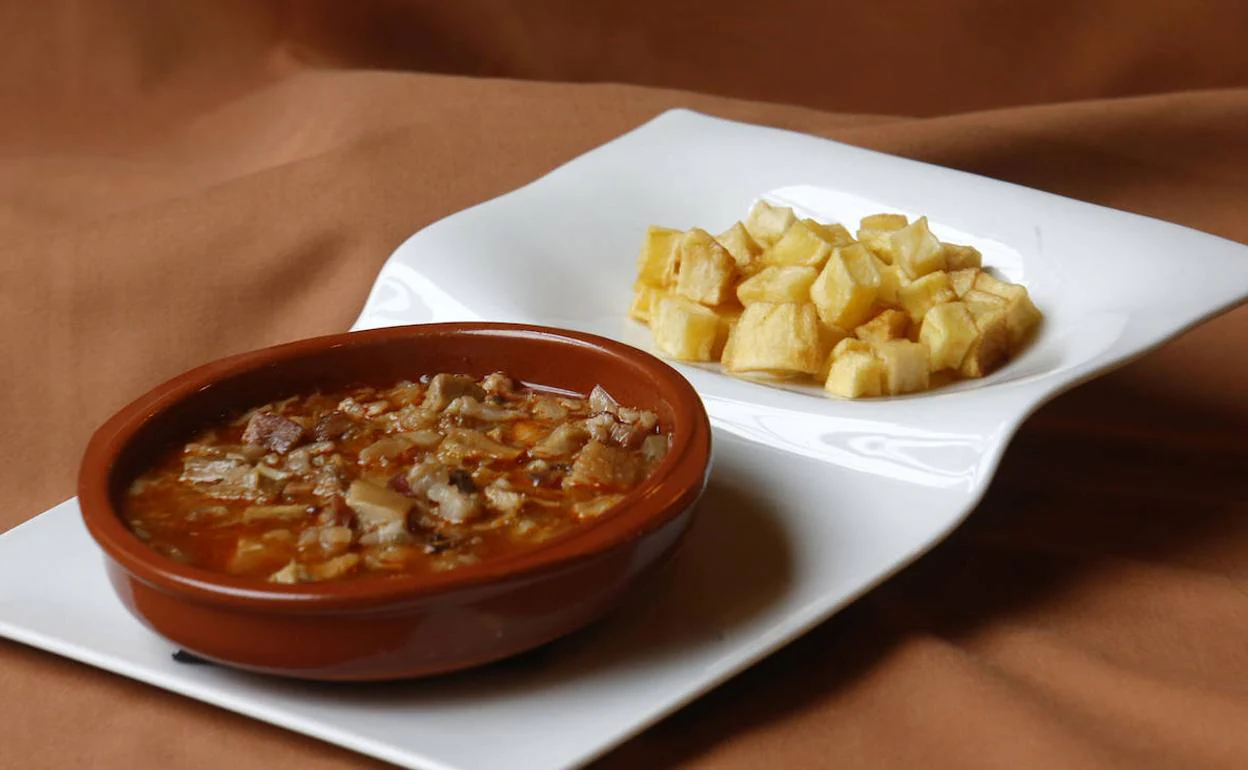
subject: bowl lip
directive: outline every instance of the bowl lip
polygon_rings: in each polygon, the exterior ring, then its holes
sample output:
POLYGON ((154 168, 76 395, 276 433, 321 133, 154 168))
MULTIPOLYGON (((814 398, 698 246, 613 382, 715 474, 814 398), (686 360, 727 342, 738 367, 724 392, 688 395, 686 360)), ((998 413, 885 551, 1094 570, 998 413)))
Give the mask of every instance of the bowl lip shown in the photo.
POLYGON ((79 470, 78 493, 84 525, 101 549, 130 575, 158 589, 194 600, 256 610, 302 613, 321 610, 351 611, 443 598, 464 591, 488 591, 500 583, 535 580, 548 573, 570 568, 654 532, 696 502, 706 485, 711 459, 711 430, 706 410, 692 385, 670 365, 641 349, 589 333, 529 324, 466 322, 405 325, 307 338, 218 359, 186 371, 162 383, 118 411, 94 432, 85 450, 79 470), (667 457, 641 485, 628 493, 609 515, 568 532, 530 551, 430 575, 407 575, 291 585, 267 584, 178 563, 154 551, 129 530, 110 496, 116 461, 142 427, 157 416, 201 390, 236 377, 347 346, 379 347, 422 338, 448 336, 503 338, 506 344, 559 343, 571 355, 592 352, 616 358, 656 384, 673 411, 672 444, 667 457))

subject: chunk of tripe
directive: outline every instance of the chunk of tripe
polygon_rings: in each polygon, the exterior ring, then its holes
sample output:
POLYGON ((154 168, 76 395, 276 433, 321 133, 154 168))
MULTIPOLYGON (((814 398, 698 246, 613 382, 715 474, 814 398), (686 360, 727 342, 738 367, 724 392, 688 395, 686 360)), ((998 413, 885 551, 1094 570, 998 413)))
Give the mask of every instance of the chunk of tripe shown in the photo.
POLYGON ((278 504, 274 505, 250 505, 243 511, 243 523, 250 523, 258 521, 291 520, 303 518, 308 514, 309 506, 305 504, 278 504))
POLYGON ((880 277, 875 260, 867 249, 858 243, 834 249, 811 288, 811 298, 817 309, 820 318, 825 324, 843 329, 851 329, 863 323, 869 318, 880 287, 880 277))
POLYGON ((933 307, 925 314, 919 334, 919 341, 928 345, 931 357, 931 368, 933 372, 947 369, 958 370, 966 354, 979 335, 975 320, 966 304, 959 302, 950 302, 933 307))
POLYGON ((702 362, 715 360, 716 349, 721 338, 721 319, 712 309, 683 298, 667 296, 660 299, 651 317, 651 327, 656 347, 665 354, 677 360, 702 362))
POLYGON ((885 372, 884 389, 887 394, 903 394, 927 389, 930 381, 930 354, 927 345, 906 340, 891 340, 874 346, 875 355, 883 362, 885 372))
POLYGON ((1005 310, 1001 307, 988 303, 968 303, 967 306, 973 316, 977 329, 977 336, 968 349, 959 368, 959 373, 966 378, 979 378, 987 375, 1004 363, 1008 355, 1009 337, 1005 310))
POLYGON ((744 225, 750 236, 764 248, 776 242, 789 228, 797 220, 792 208, 775 206, 760 200, 753 207, 748 215, 744 225))
POLYGON ((600 489, 626 489, 640 481, 645 471, 641 457, 628 450, 612 446, 593 440, 586 444, 577 455, 568 474, 562 481, 562 485, 565 489, 578 486, 588 486, 600 489))
POLYGON ((921 323, 925 314, 930 308, 943 303, 955 301, 957 298, 947 273, 940 271, 922 276, 898 290, 898 297, 901 305, 916 325, 921 323))
POLYGON ((911 280, 945 268, 945 253, 942 244, 930 231, 926 217, 921 218, 903 228, 889 233, 884 246, 885 253, 891 258, 891 262, 899 266, 911 280))
POLYGON ((732 287, 737 273, 735 260, 706 230, 695 228, 682 235, 677 244, 677 272, 675 292, 683 297, 708 306, 718 305, 733 297, 732 287))
POLYGON ((365 531, 373 530, 394 522, 402 522, 415 503, 412 499, 387 488, 362 480, 352 481, 345 497, 345 502, 355 513, 361 529, 365 531))
POLYGON ((819 273, 814 267, 790 266, 770 266, 763 269, 740 283, 737 287, 736 296, 744 306, 756 302, 785 303, 809 302, 811 286, 819 273))
POLYGON ((678 239, 683 235, 682 231, 651 225, 647 230, 643 242, 642 248, 637 260, 638 282, 657 288, 670 287, 675 281, 677 270, 677 258, 675 248, 678 239))
POLYGON ((854 331, 855 336, 862 340, 870 342, 882 342, 890 340, 906 338, 907 331, 910 321, 908 314, 898 310, 889 309, 883 311, 867 322, 857 327, 854 331))
POLYGON ((739 272, 744 275, 751 275, 760 268, 759 260, 764 248, 750 235, 743 223, 738 222, 715 238, 732 257, 736 264, 739 272))
POLYGON ((812 226, 809 220, 795 222, 786 230, 782 237, 766 250, 761 258, 763 266, 802 266, 816 268, 822 267, 835 245, 823 236, 824 229, 819 225, 812 226))
POLYGON ((748 304, 731 332, 723 353, 722 363, 727 370, 733 372, 758 372, 784 375, 800 373, 813 374, 819 371, 827 349, 815 307, 809 303, 759 303, 748 304))
POLYGON ((832 394, 848 398, 875 397, 883 394, 886 372, 884 362, 869 351, 852 350, 834 358, 824 384, 825 389, 832 394))

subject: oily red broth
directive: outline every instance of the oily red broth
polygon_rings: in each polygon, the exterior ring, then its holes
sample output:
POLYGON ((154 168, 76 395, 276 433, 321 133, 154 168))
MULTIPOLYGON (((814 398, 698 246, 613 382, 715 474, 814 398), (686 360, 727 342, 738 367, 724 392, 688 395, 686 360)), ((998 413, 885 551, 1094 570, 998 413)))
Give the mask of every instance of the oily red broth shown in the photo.
POLYGON ((132 531, 152 548, 173 559, 217 572, 281 584, 442 571, 527 550, 604 515, 648 476, 670 444, 655 414, 621 405, 600 387, 586 396, 521 387, 499 372, 478 380, 462 375, 442 373, 381 388, 363 385, 293 397, 262 405, 203 429, 188 442, 165 451, 124 493, 121 510, 132 531))

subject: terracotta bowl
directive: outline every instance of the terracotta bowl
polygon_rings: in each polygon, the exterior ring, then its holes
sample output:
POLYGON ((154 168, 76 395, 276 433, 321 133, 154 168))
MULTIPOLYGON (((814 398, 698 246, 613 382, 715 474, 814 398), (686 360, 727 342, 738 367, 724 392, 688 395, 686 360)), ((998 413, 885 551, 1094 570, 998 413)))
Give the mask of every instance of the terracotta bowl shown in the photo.
POLYGON ((322 680, 378 680, 422 676, 478 665, 528 650, 583 626, 606 612, 628 588, 672 554, 689 525, 709 472, 710 433, 707 415, 693 388, 672 368, 640 350, 592 335, 523 325, 468 323, 400 327, 321 337, 234 356, 191 370, 154 389, 116 414, 95 433, 86 450, 79 477, 79 501, 88 530, 104 551, 108 574, 119 597, 137 618, 181 649, 212 661, 259 672, 322 680), (383 383, 444 371, 481 376, 499 370, 526 382, 585 393, 599 383, 623 403, 654 411, 674 438, 670 453, 648 480, 632 492, 609 514, 531 551, 431 576, 416 575, 285 586, 232 577, 178 563, 155 552, 133 535, 119 516, 119 498, 158 454, 224 414, 294 394, 358 383, 383 383))

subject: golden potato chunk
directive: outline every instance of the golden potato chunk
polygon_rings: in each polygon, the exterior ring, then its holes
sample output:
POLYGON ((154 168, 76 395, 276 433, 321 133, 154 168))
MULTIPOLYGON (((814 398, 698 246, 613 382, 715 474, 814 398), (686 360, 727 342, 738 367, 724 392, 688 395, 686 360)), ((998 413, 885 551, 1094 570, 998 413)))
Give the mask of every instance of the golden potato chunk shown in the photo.
POLYGON ((978 335, 966 352, 958 372, 965 378, 978 378, 986 376, 1001 365, 1008 358, 1009 339, 1005 309, 986 304, 980 305, 968 304, 978 331, 978 335))
POLYGON ((743 310, 741 306, 734 304, 720 306, 712 309, 717 316, 719 323, 716 342, 713 351, 714 359, 718 361, 721 359, 727 341, 739 320, 743 310))
POLYGON ((810 373, 819 372, 827 348, 823 344, 818 316, 814 305, 809 303, 771 303, 760 302, 747 305, 732 331, 723 353, 722 363, 729 372, 766 372, 775 374, 810 373))
POLYGON ((737 222, 730 228, 715 238, 732 257, 736 264, 739 272, 744 275, 749 275, 757 271, 760 267, 759 262, 763 249, 748 232, 743 223, 737 222))
POLYGON ((759 272, 743 281, 737 287, 737 297, 743 305, 759 302, 781 303, 792 302, 808 302, 810 298, 810 288, 818 274, 815 268, 797 266, 787 267, 765 267, 759 272))
POLYGON ((1006 304, 1006 319, 1009 335, 1009 349, 1012 354, 1017 352, 1028 340, 1040 323, 1042 316, 1031 300, 1025 286, 1002 281, 985 272, 981 272, 976 279, 975 289, 993 294, 1004 299, 1006 304))
POLYGON ((964 293, 960 299, 973 309, 979 307, 990 309, 995 309, 1004 311, 1007 303, 1005 299, 995 294, 972 288, 964 293))
POLYGON ((662 288, 672 285, 676 279, 677 266, 676 243, 683 234, 681 231, 652 225, 647 230, 638 259, 638 281, 654 287, 662 288))
POLYGON ((805 221, 799 221, 791 225, 781 238, 762 254, 762 264, 766 266, 803 266, 817 268, 821 267, 831 253, 833 245, 805 221))
POLYGON ((665 354, 677 360, 690 361, 714 361, 720 341, 723 327, 721 318, 711 309, 681 297, 663 296, 652 313, 651 326, 656 346, 665 354))
POLYGON ((860 221, 860 230, 894 231, 905 227, 910 223, 905 215, 893 213, 878 213, 863 217, 860 221))
POLYGON ((753 239, 765 248, 777 242, 796 220, 796 216, 791 208, 774 206, 760 199, 752 208, 744 224, 745 228, 753 239))
POLYGON ((872 343, 853 337, 846 337, 836 344, 832 350, 832 356, 838 357, 847 353, 855 351, 873 353, 872 343))
POLYGON ((931 358, 931 368, 933 372, 948 369, 958 370, 967 352, 979 335, 975 320, 967 306, 961 302, 948 302, 931 308, 924 316, 918 340, 928 346, 931 358))
POLYGON ((678 268, 674 292, 684 297, 708 306, 718 305, 734 297, 732 287, 737 273, 735 261, 723 247, 706 231, 696 228, 684 234, 677 244, 678 268))
POLYGON ((635 320, 649 324, 658 299, 665 295, 663 290, 640 283, 635 290, 633 301, 629 309, 629 316, 635 320))
POLYGON ((929 273, 899 289, 898 294, 899 301, 916 325, 921 323, 925 314, 930 308, 943 303, 955 301, 957 297, 951 284, 948 274, 942 271, 929 273))
POLYGON ((978 268, 966 268, 948 272, 951 285, 958 299, 962 299, 967 292, 973 289, 976 278, 980 272, 978 268))
POLYGON ((886 376, 885 364, 870 351, 851 351, 834 358, 824 384, 825 389, 832 394, 848 398, 873 397, 883 395, 886 376))
POLYGON ((833 246, 842 246, 852 244, 855 239, 845 227, 838 223, 825 224, 819 223, 812 219, 803 219, 802 221, 822 238, 833 246))
POLYGON ((857 240, 862 243, 878 257, 884 264, 893 264, 893 257, 888 245, 889 234, 907 226, 908 222, 906 216, 898 214, 879 213, 862 218, 857 234, 857 240))
POLYGON ((867 249, 858 243, 836 248, 811 287, 811 298, 818 310, 820 319, 826 324, 843 329, 851 329, 868 320, 879 290, 880 277, 875 260, 867 249))
POLYGON ((930 354, 927 345, 906 340, 892 340, 875 345, 875 354, 882 361, 885 373, 884 388, 886 393, 894 395, 926 390, 930 381, 930 354))
POLYGON ((946 270, 953 271, 982 267, 982 255, 978 250, 971 246, 948 243, 942 243, 946 270))
POLYGON ((945 257, 942 243, 930 231, 926 217, 921 217, 914 222, 901 229, 889 233, 886 248, 892 263, 898 265, 911 280, 945 268, 945 257))
POLYGON ((882 212, 862 218, 855 237, 842 225, 798 217, 792 209, 759 200, 745 219, 713 238, 700 228, 684 232, 654 226, 647 230, 628 316, 651 326, 657 348, 670 358, 689 361, 721 361, 726 373, 747 373, 753 377, 817 379, 832 394, 853 398, 905 393, 940 386, 960 377, 982 377, 1004 363, 1034 335, 1042 319, 1025 287, 1003 281, 982 269, 982 254, 973 246, 940 242, 926 219, 882 212))
POLYGON ((908 314, 902 311, 889 309, 885 310, 869 321, 857 327, 854 332, 856 337, 865 341, 875 343, 906 338, 910 320, 908 314))
POLYGON ((889 308, 900 308, 899 291, 901 287, 909 283, 909 280, 898 266, 885 263, 875 256, 877 270, 880 275, 880 285, 876 300, 877 304, 889 308))

